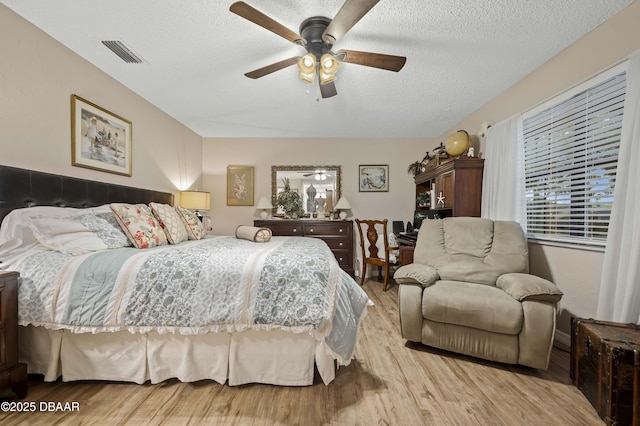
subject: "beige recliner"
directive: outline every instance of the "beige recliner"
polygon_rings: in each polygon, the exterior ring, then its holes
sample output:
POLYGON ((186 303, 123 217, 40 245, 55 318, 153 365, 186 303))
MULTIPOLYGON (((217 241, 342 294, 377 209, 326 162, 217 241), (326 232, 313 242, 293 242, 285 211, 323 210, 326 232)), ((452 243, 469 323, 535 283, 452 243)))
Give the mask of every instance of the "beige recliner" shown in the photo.
POLYGON ((547 369, 554 337, 556 320, 556 306, 563 293, 550 281, 529 274, 527 241, 519 224, 513 222, 464 217, 439 220, 425 220, 420 227, 414 254, 414 263, 400 267, 393 277, 399 285, 398 294, 402 336, 408 340, 455 352, 498 362, 523 365, 541 369, 547 369))

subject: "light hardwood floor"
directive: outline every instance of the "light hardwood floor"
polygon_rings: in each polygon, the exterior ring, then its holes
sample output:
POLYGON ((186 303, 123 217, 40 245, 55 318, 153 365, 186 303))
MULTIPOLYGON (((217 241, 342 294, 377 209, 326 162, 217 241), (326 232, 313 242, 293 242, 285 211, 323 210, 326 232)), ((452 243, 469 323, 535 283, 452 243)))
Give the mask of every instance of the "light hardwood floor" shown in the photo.
POLYGON ((408 343, 399 336, 399 322, 397 306, 397 285, 390 283, 388 292, 382 292, 380 282, 369 280, 363 286, 374 303, 363 322, 356 357, 349 366, 339 368, 335 381, 326 387, 317 376, 313 387, 279 387, 259 384, 231 387, 208 381, 186 384, 173 379, 156 385, 101 382, 47 383, 30 379, 27 401, 44 402, 54 401, 79 403, 79 412, 0 413, 0 424, 50 425, 57 424, 94 424, 177 425, 181 424, 266 425, 510 425, 599 425, 603 424, 587 400, 568 378, 569 354, 554 347, 550 368, 546 371, 488 362, 408 343))

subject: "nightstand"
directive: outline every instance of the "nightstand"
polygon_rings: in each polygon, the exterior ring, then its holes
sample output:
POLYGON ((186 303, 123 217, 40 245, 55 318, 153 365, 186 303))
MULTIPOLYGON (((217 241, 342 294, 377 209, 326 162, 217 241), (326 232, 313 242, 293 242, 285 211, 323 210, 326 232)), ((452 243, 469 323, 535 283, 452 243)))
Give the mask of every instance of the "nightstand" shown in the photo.
POLYGON ((0 272, 0 392, 9 388, 20 398, 24 398, 27 393, 27 366, 23 363, 18 363, 18 307, 17 302, 19 273, 15 272, 0 272))

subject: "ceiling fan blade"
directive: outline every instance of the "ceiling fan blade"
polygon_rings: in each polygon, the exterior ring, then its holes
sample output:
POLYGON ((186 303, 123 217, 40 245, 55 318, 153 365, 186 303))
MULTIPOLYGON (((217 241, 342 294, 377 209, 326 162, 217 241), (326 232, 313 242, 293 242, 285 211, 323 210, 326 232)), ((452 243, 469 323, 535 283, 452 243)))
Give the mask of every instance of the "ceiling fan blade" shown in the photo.
POLYGON ((321 84, 319 85, 322 98, 327 98, 332 97, 337 95, 337 91, 334 82, 331 82, 323 85, 321 84))
POLYGON ((345 2, 334 18, 324 32, 322 36, 323 40, 329 44, 333 44, 341 38, 366 14, 380 1, 378 0, 345 0, 345 2))
POLYGON ((302 39, 299 35, 273 19, 249 5, 241 1, 233 3, 230 7, 230 11, 286 39, 294 43, 302 43, 302 39))
POLYGON ((260 78, 269 74, 280 70, 290 66, 296 64, 301 57, 292 57, 287 59, 274 63, 258 69, 245 73, 245 76, 254 79, 260 78))
POLYGON ((336 55, 338 58, 344 62, 377 68, 397 72, 402 69, 406 62, 406 57, 366 52, 351 50, 339 50, 336 55))

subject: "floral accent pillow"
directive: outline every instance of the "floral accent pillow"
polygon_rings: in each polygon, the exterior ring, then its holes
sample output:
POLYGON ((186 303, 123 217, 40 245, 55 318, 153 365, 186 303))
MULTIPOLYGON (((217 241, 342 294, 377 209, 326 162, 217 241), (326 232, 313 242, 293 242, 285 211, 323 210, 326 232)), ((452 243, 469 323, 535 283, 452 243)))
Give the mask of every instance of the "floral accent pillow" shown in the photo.
POLYGON ((201 239, 205 237, 205 231, 204 227, 202 223, 195 214, 195 213, 190 210, 183 208, 179 206, 176 206, 175 209, 182 221, 187 231, 189 241, 190 240, 197 240, 201 239))
POLYGON ((119 224, 128 237, 136 248, 149 248, 157 246, 166 245, 167 241, 166 235, 158 221, 154 216, 149 206, 142 204, 111 203, 110 207, 114 213, 119 224))
POLYGON ((167 204, 162 204, 151 202, 149 205, 154 215, 158 220, 165 233, 169 243, 172 244, 177 244, 188 239, 187 229, 180 216, 174 208, 167 204))

